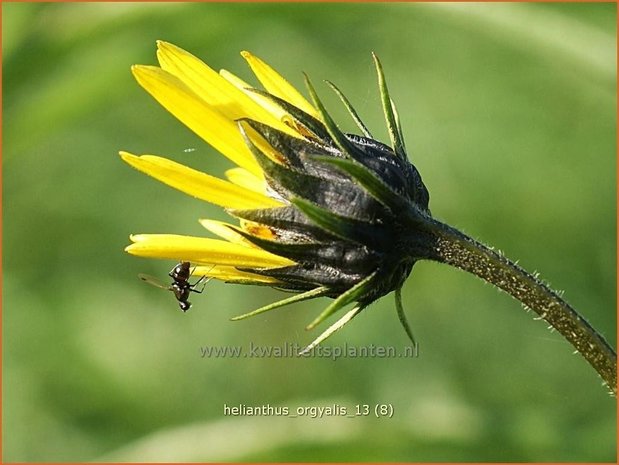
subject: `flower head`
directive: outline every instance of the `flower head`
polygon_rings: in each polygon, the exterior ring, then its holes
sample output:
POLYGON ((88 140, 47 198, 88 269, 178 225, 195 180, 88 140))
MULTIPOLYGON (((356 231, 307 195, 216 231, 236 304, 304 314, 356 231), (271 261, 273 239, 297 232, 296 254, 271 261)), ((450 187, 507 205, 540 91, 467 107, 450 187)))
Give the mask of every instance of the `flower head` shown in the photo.
POLYGON ((336 299, 308 327, 313 327, 344 306, 355 302, 354 308, 320 338, 326 337, 381 296, 397 290, 399 316, 411 337, 399 300, 399 291, 416 260, 411 242, 411 227, 415 218, 428 216, 429 195, 415 167, 408 162, 396 110, 389 96, 379 60, 374 56, 392 146, 375 141, 349 102, 333 84, 328 83, 341 99, 363 135, 344 134, 333 121, 306 76, 312 104, 267 64, 247 52, 241 52, 265 89, 253 88, 227 71, 216 72, 195 57, 168 43, 158 42, 159 67, 133 66, 133 72, 139 83, 175 116, 238 166, 226 172, 228 180, 221 180, 157 156, 120 153, 127 163, 167 184, 191 195, 224 207, 238 221, 236 225, 201 219, 202 225, 222 239, 150 234, 133 235, 126 252, 141 256, 178 259, 195 265, 193 274, 239 283, 265 284, 298 293, 292 297, 238 317, 242 318, 298 301, 324 296, 336 299))

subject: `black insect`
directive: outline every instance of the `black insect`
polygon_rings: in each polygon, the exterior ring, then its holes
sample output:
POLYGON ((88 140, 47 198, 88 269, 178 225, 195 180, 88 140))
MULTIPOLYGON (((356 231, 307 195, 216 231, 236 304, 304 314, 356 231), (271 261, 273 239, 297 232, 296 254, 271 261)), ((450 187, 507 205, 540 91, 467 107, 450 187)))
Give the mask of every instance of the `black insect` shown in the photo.
POLYGON ((208 280, 206 276, 202 276, 196 283, 192 284, 189 281, 191 274, 189 262, 180 262, 169 272, 169 276, 173 279, 172 285, 166 285, 156 278, 140 273, 139 278, 148 283, 157 287, 167 290, 172 291, 178 301, 180 309, 184 312, 190 310, 191 304, 188 300, 191 292, 202 293, 205 285, 208 280), (202 287, 199 291, 196 287, 203 283, 202 287))

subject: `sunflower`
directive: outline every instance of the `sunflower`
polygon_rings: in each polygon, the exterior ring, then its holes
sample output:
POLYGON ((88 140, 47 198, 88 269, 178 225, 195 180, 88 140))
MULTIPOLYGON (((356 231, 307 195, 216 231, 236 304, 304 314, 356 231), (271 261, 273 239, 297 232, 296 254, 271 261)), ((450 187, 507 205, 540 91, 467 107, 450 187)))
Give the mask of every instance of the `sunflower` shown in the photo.
POLYGON ((404 209, 415 215, 428 215, 428 193, 417 170, 407 160, 397 114, 388 94, 380 62, 374 57, 392 143, 391 147, 376 141, 338 88, 329 83, 344 103, 363 135, 343 134, 333 122, 307 79, 311 103, 275 70, 249 52, 241 53, 264 88, 258 90, 224 69, 218 73, 190 53, 160 40, 157 52, 159 67, 136 65, 131 69, 139 84, 170 112, 236 165, 225 173, 227 180, 222 180, 155 155, 135 155, 121 151, 122 159, 135 168, 182 192, 222 207, 238 221, 235 225, 202 218, 199 223, 220 239, 162 234, 135 234, 125 251, 138 256, 181 260, 194 266, 192 275, 219 279, 229 283, 260 284, 295 292, 293 296, 236 318, 241 319, 295 302, 325 296, 335 299, 307 328, 312 328, 346 305, 355 303, 354 308, 313 343, 310 348, 341 327, 379 297, 396 290, 398 313, 412 341, 412 334, 403 314, 399 291, 417 259, 406 252, 411 243, 404 209))
POLYGON ((375 140, 349 101, 335 85, 327 81, 357 125, 360 134, 343 133, 327 111, 306 75, 305 81, 310 101, 271 67, 249 52, 240 52, 263 87, 257 89, 226 70, 215 71, 193 55, 169 43, 159 41, 157 55, 160 67, 137 65, 131 69, 139 84, 172 114, 234 164, 222 180, 159 156, 120 153, 122 159, 133 167, 178 190, 221 207, 235 219, 234 224, 205 219, 199 222, 218 239, 165 234, 135 234, 126 251, 136 256, 181 260, 170 275, 175 279, 175 294, 185 299, 195 287, 186 282, 190 262, 193 276, 218 279, 230 283, 265 285, 291 292, 292 296, 232 319, 241 319, 304 300, 325 297, 334 299, 308 326, 310 330, 349 304, 353 307, 304 349, 309 351, 381 297, 394 291, 398 317, 411 341, 416 344, 401 303, 401 288, 416 262, 423 259, 441 262, 474 274, 505 291, 531 309, 563 335, 599 373, 612 391, 616 392, 616 355, 606 341, 556 292, 499 253, 432 217, 428 207, 429 195, 418 171, 408 160, 398 114, 387 87, 380 61, 373 55, 383 109, 389 135, 389 145, 375 140))

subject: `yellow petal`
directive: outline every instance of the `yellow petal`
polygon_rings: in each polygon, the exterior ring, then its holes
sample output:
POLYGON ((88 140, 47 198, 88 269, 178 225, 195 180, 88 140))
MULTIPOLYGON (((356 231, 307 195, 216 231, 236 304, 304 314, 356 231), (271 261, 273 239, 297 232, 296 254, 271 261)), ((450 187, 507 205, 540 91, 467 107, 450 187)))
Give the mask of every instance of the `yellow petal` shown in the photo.
POLYGON ((283 205, 278 201, 257 192, 214 177, 164 158, 152 155, 137 156, 126 152, 119 152, 122 159, 133 167, 176 189, 202 200, 227 208, 263 208, 283 205))
POLYGON ((201 98, 178 78, 168 72, 157 67, 138 65, 134 65, 131 70, 140 85, 146 90, 163 106, 178 119, 198 135, 236 164, 260 177, 261 169, 246 146, 235 122, 224 115, 201 98))
POLYGON ((221 76, 243 92, 250 98, 265 109, 270 113, 276 116, 279 121, 285 122, 291 119, 287 112, 271 100, 264 96, 255 92, 248 90, 254 87, 230 72, 223 69, 219 71, 221 76))
POLYGON ((246 60, 256 76, 268 92, 283 99, 314 117, 319 118, 318 112, 290 83, 272 68, 264 62, 247 51, 240 52, 246 60))
POLYGON ((296 132, 281 122, 279 118, 269 111, 273 107, 263 107, 241 90, 225 79, 218 73, 196 57, 182 49, 166 42, 157 41, 158 48, 157 55, 162 69, 174 75, 210 105, 231 120, 235 120, 246 117, 259 121, 292 135, 297 135, 296 132))
POLYGON ((282 282, 274 278, 242 271, 230 266, 216 265, 218 266, 196 266, 193 271, 192 276, 205 276, 230 283, 243 284, 277 284, 282 282))
POLYGON ((229 227, 230 225, 224 222, 208 219, 200 219, 199 221, 202 226, 214 234, 232 243, 238 244, 250 247, 257 247, 253 244, 240 234, 229 227))
POLYGON ((265 193, 267 188, 264 178, 259 178, 255 176, 248 171, 242 168, 232 168, 224 172, 229 181, 237 185, 256 192, 265 193))
POLYGON ((161 234, 138 234, 130 236, 133 243, 126 247, 125 251, 133 255, 144 257, 159 258, 188 261, 192 263, 205 264, 226 265, 240 267, 248 267, 267 268, 293 265, 295 263, 288 259, 270 253, 258 248, 247 247, 222 240, 188 236, 161 234))

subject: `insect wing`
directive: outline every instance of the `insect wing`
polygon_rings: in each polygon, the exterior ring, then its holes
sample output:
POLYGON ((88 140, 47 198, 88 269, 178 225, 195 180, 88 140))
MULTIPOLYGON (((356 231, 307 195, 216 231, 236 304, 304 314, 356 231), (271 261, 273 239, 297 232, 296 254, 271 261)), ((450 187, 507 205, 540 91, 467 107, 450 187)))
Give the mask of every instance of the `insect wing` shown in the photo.
POLYGON ((152 276, 144 274, 139 274, 138 276, 141 280, 146 282, 147 283, 159 288, 170 291, 173 288, 169 285, 164 283, 158 279, 152 276))

